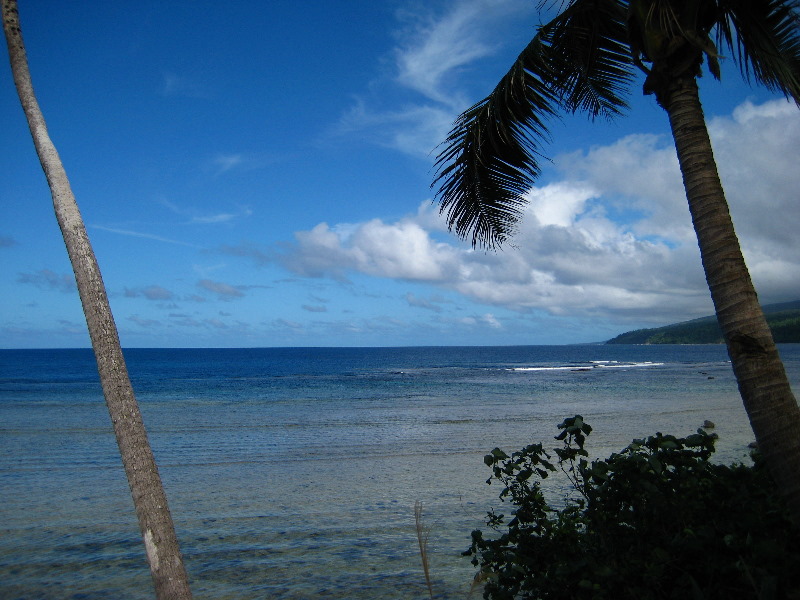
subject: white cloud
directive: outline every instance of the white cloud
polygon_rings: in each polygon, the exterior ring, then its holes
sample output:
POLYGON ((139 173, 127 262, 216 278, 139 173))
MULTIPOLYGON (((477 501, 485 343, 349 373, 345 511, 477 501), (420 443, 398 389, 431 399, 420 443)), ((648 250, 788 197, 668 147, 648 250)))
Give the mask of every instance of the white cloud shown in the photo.
MULTIPOLYGON (((530 203, 512 244, 496 254, 474 251, 450 238, 446 244, 433 238, 442 225, 433 207, 391 224, 380 220, 331 227, 323 222, 308 231, 297 232, 295 242, 285 246, 278 260, 288 269, 302 276, 345 278, 348 272, 433 284, 455 291, 481 303, 517 310, 542 309, 554 314, 599 315, 663 322, 711 313, 711 306, 671 139, 634 134, 609 145, 557 157, 560 179, 530 191, 530 203)), ((800 242, 795 234, 800 213, 795 191, 800 188, 800 169, 796 169, 796 143, 800 136, 800 112, 778 101, 756 107, 745 103, 732 117, 712 119, 710 128, 721 172, 749 266, 764 302, 800 298, 800 242)), ((408 304, 425 307, 425 302, 409 294, 408 304)), ((484 319, 494 327, 500 323, 484 319)))
POLYGON ((596 193, 591 188, 584 186, 576 186, 565 183, 557 183, 549 186, 531 189, 527 196, 531 213, 536 219, 540 226, 551 226, 568 227, 573 225, 577 216, 584 212, 586 204, 596 193))
POLYGON ((603 192, 608 210, 629 213, 632 220, 631 228, 641 237, 654 236, 684 242, 695 240, 676 156, 671 138, 646 134, 636 134, 627 136, 610 145, 593 147, 587 151, 578 151, 556 157, 556 164, 568 182, 582 181, 603 192))
POLYGON ((502 329, 503 326, 501 324, 495 317, 492 313, 487 313, 482 316, 480 320, 484 323, 495 329, 502 329))
POLYGON ((416 4, 414 10, 406 8, 398 12, 399 30, 395 33, 399 43, 390 53, 393 66, 391 81, 371 82, 372 95, 369 101, 360 96, 340 120, 338 134, 359 132, 374 143, 424 158, 429 157, 433 149, 445 138, 458 114, 470 105, 472 95, 464 85, 463 73, 472 64, 496 53, 505 38, 499 31, 506 31, 512 19, 531 14, 533 7, 525 0, 462 0, 446 5, 446 12, 436 13, 427 4, 416 4), (393 96, 392 104, 403 108, 388 110, 382 107, 379 98, 381 93, 393 96), (410 98, 406 102, 396 100, 398 88, 410 98))
POLYGON ((491 46, 483 39, 481 23, 485 26, 487 4, 499 4, 473 1, 456 3, 450 12, 437 18, 432 15, 411 15, 405 11, 406 20, 412 22, 413 29, 405 35, 406 43, 401 47, 394 50, 397 68, 397 79, 401 84, 422 94, 431 100, 450 105, 455 101, 443 85, 449 75, 473 61, 491 53, 491 46))
POLYGON ((800 170, 797 165, 797 148, 800 137, 800 112, 794 104, 782 99, 755 106, 748 102, 734 110, 733 119, 715 117, 709 126, 723 184, 726 188, 732 215, 752 269, 760 270, 755 263, 764 264, 780 258, 792 260, 800 254, 800 239, 798 239, 797 200, 800 187, 800 170))
POLYGON ((371 275, 396 279, 437 281, 447 277, 445 272, 455 257, 454 249, 447 244, 434 242, 423 228, 412 219, 405 219, 391 225, 375 219, 358 225, 332 229, 325 223, 321 223, 309 231, 297 232, 295 244, 287 244, 278 260, 288 268, 298 274, 317 277, 326 276, 343 279, 347 270, 357 271, 371 275))

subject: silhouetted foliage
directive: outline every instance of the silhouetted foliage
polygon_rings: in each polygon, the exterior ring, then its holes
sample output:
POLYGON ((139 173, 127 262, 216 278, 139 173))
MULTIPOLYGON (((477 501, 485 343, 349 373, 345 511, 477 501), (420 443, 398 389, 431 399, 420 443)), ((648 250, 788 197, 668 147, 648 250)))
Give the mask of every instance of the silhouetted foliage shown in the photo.
POLYGON ((497 448, 484 458, 494 475, 486 482, 499 481, 504 487, 499 497, 515 506, 511 518, 490 511, 487 524, 500 535, 491 539, 479 530, 473 531, 469 554, 485 582, 484 598, 495 600, 522 598, 551 599, 677 599, 786 598, 800 554, 787 513, 769 473, 754 455, 754 466, 713 464, 714 438, 701 429, 685 438, 659 434, 632 442, 628 447, 604 460, 589 461, 584 443, 592 428, 578 415, 559 424, 561 446, 547 453, 541 444, 532 444, 510 455, 497 448), (561 469, 571 480, 571 492, 558 510, 545 499, 540 480, 561 469))

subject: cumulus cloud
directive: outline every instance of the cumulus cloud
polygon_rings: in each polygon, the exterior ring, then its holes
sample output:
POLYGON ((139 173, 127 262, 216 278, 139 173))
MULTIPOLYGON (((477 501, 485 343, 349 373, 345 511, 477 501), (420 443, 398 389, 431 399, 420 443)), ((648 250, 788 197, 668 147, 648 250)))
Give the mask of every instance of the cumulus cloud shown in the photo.
POLYGON ((666 136, 636 134, 627 136, 610 145, 594 147, 587 151, 579 151, 557 157, 556 162, 564 178, 571 182, 580 182, 602 192, 606 211, 615 213, 616 221, 626 220, 630 222, 633 231, 640 237, 654 236, 684 242, 694 239, 681 177, 672 139, 666 136))
MULTIPOLYGON (((672 248, 665 243, 639 239, 625 227, 612 222, 589 202, 593 199, 584 183, 572 188, 563 182, 531 191, 532 199, 544 198, 543 207, 529 207, 512 246, 499 253, 475 251, 455 242, 439 242, 412 217, 392 223, 375 220, 342 228, 332 228, 323 222, 309 231, 297 232, 295 243, 285 245, 278 261, 298 275, 344 280, 350 271, 381 277, 434 284, 453 290, 480 302, 521 311, 538 308, 557 314, 573 314, 600 306, 623 312, 636 311, 646 314, 662 303, 671 309, 676 307, 675 295, 683 295, 682 309, 706 294, 702 290, 703 279, 695 249, 672 248), (547 203, 560 197, 574 209, 566 212, 550 211, 547 203), (695 269, 685 269, 686 262, 697 264, 695 269)), ((411 305, 435 310, 436 304, 409 294, 405 300, 411 305)))
POLYGON ((77 289, 73 274, 58 274, 48 269, 43 269, 33 273, 19 273, 17 279, 17 283, 29 284, 41 289, 59 291, 63 293, 74 293, 77 289))
POLYGON ((800 138, 800 119, 796 105, 787 101, 777 100, 758 105, 747 102, 735 109, 732 118, 714 118, 709 126, 723 184, 726 189, 735 225, 745 251, 745 258, 762 295, 777 296, 792 300, 797 294, 787 297, 784 290, 788 283, 800 281, 800 270, 797 258, 800 254, 800 240, 797 235, 798 221, 798 190, 800 186, 800 171, 797 167, 797 143, 800 138))
POLYGON ((330 276, 342 280, 346 271, 351 270, 376 276, 410 280, 439 281, 447 277, 446 270, 451 266, 455 266, 455 250, 447 244, 434 242, 427 231, 410 218, 389 224, 377 219, 355 225, 338 226, 332 229, 325 223, 321 223, 309 231, 297 231, 295 242, 286 244, 276 259, 290 270, 301 275, 315 277, 330 276))
MULTIPOLYGON (((477 252, 452 239, 437 241, 441 223, 431 206, 397 222, 372 221, 331 226, 323 222, 309 230, 296 232, 294 241, 284 245, 274 258, 297 275, 345 280, 350 272, 409 281, 425 282, 455 291, 481 303, 522 311, 539 308, 552 314, 599 315, 663 322, 710 313, 711 306, 672 142, 668 137, 632 134, 612 144, 556 157, 557 178, 528 192, 530 202, 511 245, 497 253, 477 252)), ((800 185, 800 171, 796 167, 796 142, 800 137, 800 114, 790 103, 776 101, 757 106, 745 103, 731 116, 710 121, 712 139, 743 249, 763 302, 800 298, 800 241, 795 232, 800 210, 795 199, 800 185)), ((409 294, 405 300, 411 305, 429 308, 435 305, 409 294)))

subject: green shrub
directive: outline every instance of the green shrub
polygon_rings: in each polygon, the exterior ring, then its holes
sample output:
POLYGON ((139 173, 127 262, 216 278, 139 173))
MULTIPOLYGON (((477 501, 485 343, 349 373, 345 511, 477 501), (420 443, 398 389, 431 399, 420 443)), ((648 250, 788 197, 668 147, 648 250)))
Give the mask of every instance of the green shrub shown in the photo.
POLYGON ((786 598, 800 558, 794 531, 769 475, 756 456, 754 466, 713 464, 709 460, 714 450, 714 438, 701 430, 683 439, 660 434, 636 441, 620 452, 590 463, 584 444, 592 428, 578 415, 559 424, 562 447, 554 448, 555 462, 541 444, 534 444, 510 455, 497 448, 483 459, 494 473, 487 482, 498 481, 504 486, 499 497, 515 506, 510 519, 491 511, 486 522, 499 537, 488 538, 479 530, 473 531, 469 555, 485 581, 484 598, 496 600, 523 598, 546 599, 723 599, 756 598, 764 600, 786 598), (545 500, 540 481, 559 469, 570 478, 570 491, 559 510, 545 500))

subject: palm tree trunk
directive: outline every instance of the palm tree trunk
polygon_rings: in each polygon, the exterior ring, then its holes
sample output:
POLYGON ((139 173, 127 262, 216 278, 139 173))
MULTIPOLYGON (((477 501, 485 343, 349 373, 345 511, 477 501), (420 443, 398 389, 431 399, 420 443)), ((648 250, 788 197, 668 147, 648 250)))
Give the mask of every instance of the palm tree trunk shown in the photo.
POLYGON ((187 600, 191 598, 187 577, 166 498, 130 381, 101 274, 65 171, 55 147, 49 137, 44 119, 34 94, 20 28, 16 0, 2 0, 2 16, 14 80, 30 129, 36 150, 50 187, 56 215, 74 272, 96 359, 101 383, 130 487, 158 599, 187 600))
POLYGON ((715 163, 695 79, 687 78, 678 81, 665 93, 660 95, 659 102, 668 112, 690 210, 700 249, 703 265, 719 324, 722 330, 742 399, 760 450, 793 515, 793 520, 800 526, 800 409, 793 394, 777 349, 760 305, 739 245, 715 163))

